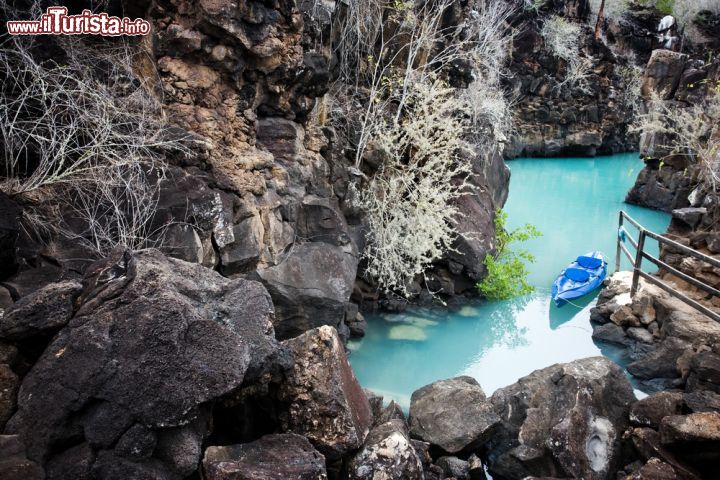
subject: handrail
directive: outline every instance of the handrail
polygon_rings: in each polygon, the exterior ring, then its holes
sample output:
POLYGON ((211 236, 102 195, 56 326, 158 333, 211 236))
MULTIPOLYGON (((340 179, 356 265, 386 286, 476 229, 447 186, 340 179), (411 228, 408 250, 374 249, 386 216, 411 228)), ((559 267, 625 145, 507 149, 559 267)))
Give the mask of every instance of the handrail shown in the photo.
POLYGON ((637 292, 640 278, 641 277, 657 286, 716 321, 720 322, 720 314, 710 309, 672 287, 657 277, 643 271, 642 266, 643 259, 647 260, 662 269, 713 296, 720 297, 720 291, 712 286, 679 270, 657 258, 645 252, 645 241, 647 237, 656 240, 659 245, 667 245, 680 252, 716 267, 720 268, 720 260, 702 253, 656 233, 646 229, 624 211, 620 211, 617 243, 616 262, 616 271, 620 271, 621 253, 633 264, 633 277, 630 295, 634 297, 637 292), (636 241, 624 227, 625 220, 639 230, 639 235, 636 241), (635 255, 623 244, 627 241, 635 250, 635 255))

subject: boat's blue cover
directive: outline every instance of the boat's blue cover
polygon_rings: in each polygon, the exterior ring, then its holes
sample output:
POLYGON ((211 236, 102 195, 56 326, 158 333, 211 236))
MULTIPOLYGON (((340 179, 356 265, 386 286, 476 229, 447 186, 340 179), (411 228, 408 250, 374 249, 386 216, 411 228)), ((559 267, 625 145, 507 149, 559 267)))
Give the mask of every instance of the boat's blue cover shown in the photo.
POLYGON ((579 297, 588 293, 600 286, 607 273, 607 264, 601 252, 596 251, 577 257, 576 261, 571 263, 560 275, 553 284, 552 293, 552 298, 558 306, 564 305, 568 300, 579 297))

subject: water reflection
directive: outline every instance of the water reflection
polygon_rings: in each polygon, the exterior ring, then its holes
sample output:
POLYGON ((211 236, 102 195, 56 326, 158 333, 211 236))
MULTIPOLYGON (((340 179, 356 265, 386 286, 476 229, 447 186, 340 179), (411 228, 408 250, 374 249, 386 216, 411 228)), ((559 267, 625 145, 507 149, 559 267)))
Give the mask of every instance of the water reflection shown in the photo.
POLYGON ((558 307, 552 302, 549 303, 549 309, 548 313, 549 321, 549 325, 552 330, 555 330, 571 320, 581 311, 585 309, 596 299, 596 293, 592 292, 581 297, 574 299, 562 307, 558 307))

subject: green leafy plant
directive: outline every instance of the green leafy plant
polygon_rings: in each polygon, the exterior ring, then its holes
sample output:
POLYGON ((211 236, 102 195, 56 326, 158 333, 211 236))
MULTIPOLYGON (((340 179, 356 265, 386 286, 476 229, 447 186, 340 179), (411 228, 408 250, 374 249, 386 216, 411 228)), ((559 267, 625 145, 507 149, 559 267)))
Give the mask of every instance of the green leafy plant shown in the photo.
POLYGON ((667 15, 672 15, 674 7, 674 0, 658 0, 655 6, 660 13, 667 15))
POLYGON ((495 256, 487 254, 484 261, 488 273, 486 278, 476 285, 483 295, 490 299, 497 300, 504 300, 532 293, 535 289, 527 281, 528 272, 526 264, 535 262, 534 256, 526 250, 510 250, 510 244, 524 242, 543 235, 533 225, 527 224, 522 227, 511 230, 506 229, 507 214, 499 209, 495 219, 495 226, 497 242, 497 247, 495 256))

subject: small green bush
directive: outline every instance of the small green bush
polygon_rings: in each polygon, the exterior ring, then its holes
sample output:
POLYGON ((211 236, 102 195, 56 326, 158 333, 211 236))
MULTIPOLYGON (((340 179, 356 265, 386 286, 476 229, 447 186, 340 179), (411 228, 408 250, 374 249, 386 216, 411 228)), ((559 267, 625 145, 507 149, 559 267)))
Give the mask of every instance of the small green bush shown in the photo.
POLYGON ((484 262, 487 269, 487 277, 476 285, 485 297, 495 300, 506 300, 511 298, 528 294, 534 292, 534 287, 528 283, 527 278, 529 273, 525 263, 532 263, 536 260, 533 255, 527 251, 523 250, 514 251, 509 248, 512 243, 523 242, 543 235, 533 225, 527 224, 525 226, 508 231, 505 227, 507 219, 507 214, 500 210, 496 213, 495 224, 497 243, 496 255, 486 255, 484 262))
POLYGON ((674 7, 674 0, 657 0, 656 5, 657 10, 661 13, 665 15, 672 15, 674 7))

